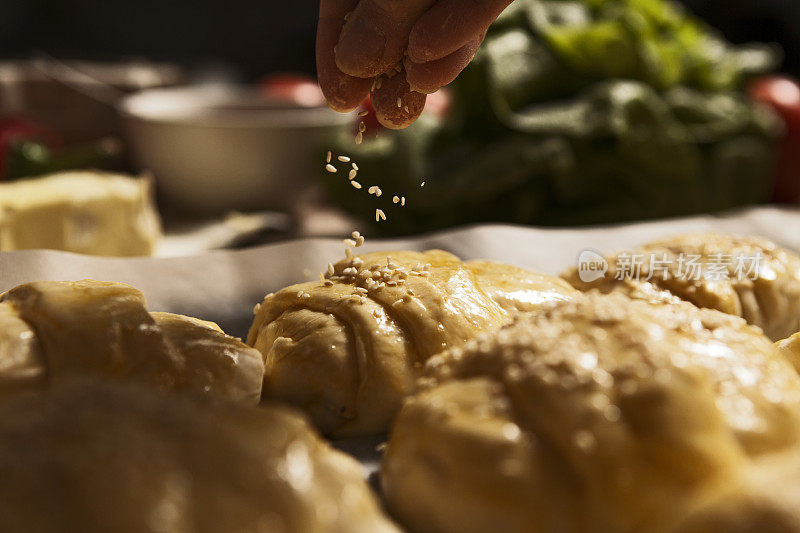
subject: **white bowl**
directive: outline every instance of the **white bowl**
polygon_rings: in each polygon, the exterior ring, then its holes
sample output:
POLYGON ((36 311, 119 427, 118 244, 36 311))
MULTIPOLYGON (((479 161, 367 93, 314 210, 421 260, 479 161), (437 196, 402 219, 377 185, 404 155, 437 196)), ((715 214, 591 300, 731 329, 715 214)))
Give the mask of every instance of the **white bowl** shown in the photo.
POLYGON ((161 198, 182 211, 200 215, 216 214, 231 210, 266 209, 289 210, 301 192, 318 180, 320 163, 315 156, 322 153, 324 139, 338 127, 352 120, 350 116, 334 112, 324 107, 301 107, 273 101, 246 90, 223 86, 204 86, 148 90, 125 98, 120 105, 123 123, 134 163, 141 169, 153 172, 161 198))

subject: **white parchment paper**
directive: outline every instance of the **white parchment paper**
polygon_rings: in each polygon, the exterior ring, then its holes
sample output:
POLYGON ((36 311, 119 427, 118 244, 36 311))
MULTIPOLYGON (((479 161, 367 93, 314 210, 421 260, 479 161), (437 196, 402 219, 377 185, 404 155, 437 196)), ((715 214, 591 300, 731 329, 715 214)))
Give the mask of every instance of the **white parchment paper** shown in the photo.
MULTIPOLYGON (((89 278, 127 283, 143 291, 148 301, 150 310, 182 313, 217 322, 228 332, 237 336, 244 336, 250 324, 253 306, 267 293, 293 283, 315 278, 328 262, 343 257, 344 244, 338 239, 304 239, 239 250, 220 250, 184 257, 116 258, 93 257, 54 251, 21 251, 0 253, 0 291, 5 291, 21 283, 38 280, 76 280, 89 278)), ((629 248, 657 237, 691 231, 713 230, 764 236, 795 250, 800 250, 800 209, 756 208, 717 217, 707 216, 594 228, 544 229, 506 225, 481 225, 405 239, 380 240, 368 238, 363 250, 441 248, 452 252, 464 259, 483 258, 506 262, 554 275, 573 265, 580 251, 588 247, 604 253, 629 248)))

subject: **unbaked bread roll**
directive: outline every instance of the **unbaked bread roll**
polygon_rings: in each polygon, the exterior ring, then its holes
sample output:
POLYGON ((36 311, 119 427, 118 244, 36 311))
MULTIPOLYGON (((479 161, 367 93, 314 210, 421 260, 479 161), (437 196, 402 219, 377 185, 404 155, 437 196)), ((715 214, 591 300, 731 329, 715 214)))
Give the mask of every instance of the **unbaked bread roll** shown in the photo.
POLYGON ((331 265, 326 280, 293 285, 267 297, 258 307, 246 342, 263 353, 265 364, 263 397, 287 402, 304 410, 324 433, 340 437, 385 432, 402 399, 411 391, 419 370, 428 357, 449 347, 460 345, 477 334, 494 329, 508 321, 514 308, 531 310, 547 302, 567 299, 578 293, 561 279, 537 274, 511 266, 485 262, 464 263, 450 253, 435 250, 421 253, 406 251, 368 253, 331 265))
POLYGON ((17 286, 0 297, 0 394, 28 388, 37 388, 79 376, 94 376, 138 381, 160 390, 179 390, 202 393, 220 399, 253 404, 260 400, 263 364, 259 353, 238 340, 223 333, 216 324, 184 316, 165 313, 148 313, 142 292, 120 283, 85 280, 78 282, 36 282, 17 286))
POLYGON ((800 374, 800 331, 787 339, 783 339, 775 344, 781 352, 792 364, 800 374))
POLYGON ((418 393, 407 399, 395 421, 382 465, 383 489, 391 512, 413 531, 640 532, 674 531, 676 521, 733 490, 743 491, 751 464, 767 456, 797 449, 800 441, 800 377, 762 333, 739 318, 683 303, 656 304, 623 296, 590 294, 520 317, 510 325, 429 359, 418 393))
POLYGON ((800 256, 762 238, 709 233, 694 233, 657 241, 644 245, 624 254, 607 255, 608 270, 603 277, 592 281, 582 282, 578 269, 572 269, 561 275, 574 286, 583 291, 597 289, 603 292, 620 291, 634 297, 644 284, 652 284, 700 307, 710 308, 745 318, 748 323, 761 327, 772 340, 779 340, 800 330, 800 256), (638 281, 630 275, 639 269, 638 281), (632 266, 634 261, 641 262, 639 267, 632 266), (640 255, 638 260, 633 258, 634 253, 640 255), (702 274, 695 280, 697 272, 702 274))
POLYGON ((394 532, 398 531, 382 514, 366 482, 359 464, 322 441, 299 414, 278 406, 245 407, 211 403, 177 395, 159 395, 139 386, 95 384, 63 385, 46 394, 13 398, 0 406, 0 531, 9 532, 200 532, 394 532))

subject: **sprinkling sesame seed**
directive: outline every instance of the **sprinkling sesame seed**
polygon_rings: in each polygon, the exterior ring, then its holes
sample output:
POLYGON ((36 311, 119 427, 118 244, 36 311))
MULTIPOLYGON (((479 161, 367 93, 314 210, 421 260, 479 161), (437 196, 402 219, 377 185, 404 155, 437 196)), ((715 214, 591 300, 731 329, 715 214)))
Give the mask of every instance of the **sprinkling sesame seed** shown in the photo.
POLYGON ((365 132, 366 128, 365 123, 362 121, 361 121, 358 126, 358 130, 360 134, 361 133, 365 132))
POLYGON ((325 168, 326 168, 327 171, 332 173, 336 173, 337 171, 336 166, 335 168, 332 164, 328 163, 325 168))
POLYGON ((401 108, 402 106, 402 102, 401 97, 398 97, 397 100, 396 104, 398 108, 401 108))
POLYGON ((401 198, 401 206, 404 206, 405 205, 405 201, 406 201, 404 196, 402 197, 401 198))
POLYGON ((424 181, 422 181, 420 185, 420 187, 424 187, 426 182, 424 181))
POLYGON ((326 163, 330 163, 331 161, 332 154, 331 151, 327 151, 326 158, 326 163))
POLYGON ((348 175, 348 179, 351 180, 352 180, 356 177, 357 173, 358 172, 354 169, 351 169, 348 175))
POLYGON ((368 188, 368 193, 371 194, 375 194, 378 189, 378 187, 374 185, 368 188))
POLYGON ((400 199, 399 197, 395 195, 392 199, 393 203, 395 204, 399 203, 400 199))
POLYGON ((335 269, 332 263, 328 263, 327 268, 327 272, 329 276, 333 276, 335 272, 335 269))
POLYGON ((342 162, 350 162, 350 157, 341 155, 337 157, 338 160, 342 162))
POLYGON ((410 113, 409 107, 407 105, 403 107, 403 108, 406 113, 410 113))
MULTIPOLYGON (((374 91, 376 90, 376 86, 379 80, 379 78, 374 78, 372 84, 370 91, 374 91)), ((361 116, 360 113, 359 116, 361 116)))
POLYGON ((356 247, 359 247, 363 245, 365 241, 365 239, 363 236, 359 236, 356 240, 356 247))
POLYGON ((376 197, 380 197, 382 194, 382 190, 378 187, 376 191, 376 197))
POLYGON ((363 140, 363 136, 362 132, 358 132, 356 136, 355 137, 355 142, 358 146, 359 145, 361 144, 363 140))
POLYGON ((354 170, 358 171, 359 170, 358 165, 354 162, 352 162, 352 166, 353 170, 354 170))
MULTIPOLYGON (((366 110, 364 110, 358 113, 359 118, 360 117, 363 117, 367 115, 369 112, 366 110)), ((373 85, 374 87, 374 83, 373 81, 373 85)))
POLYGON ((358 181, 352 180, 351 179, 350 183, 353 187, 357 189, 361 189, 362 187, 362 186, 358 181))
POLYGON ((351 233, 351 237, 354 239, 356 239, 360 236, 360 232, 358 231, 354 231, 351 233))
POLYGON ((346 246, 355 246, 356 243, 355 240, 351 239, 344 239, 343 242, 346 246))

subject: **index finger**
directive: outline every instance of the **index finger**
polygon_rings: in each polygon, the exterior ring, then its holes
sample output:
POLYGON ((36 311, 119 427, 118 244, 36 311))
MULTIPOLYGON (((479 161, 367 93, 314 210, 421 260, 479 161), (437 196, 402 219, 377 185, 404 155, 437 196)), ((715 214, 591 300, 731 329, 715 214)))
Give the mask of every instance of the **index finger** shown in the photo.
POLYGON ((334 110, 344 112, 356 108, 364 99, 368 93, 372 81, 368 79, 353 77, 342 72, 336 65, 334 48, 337 44, 346 15, 354 9, 359 0, 321 0, 317 30, 316 55, 318 81, 328 104, 334 110))
POLYGON ((440 59, 458 50, 469 42, 479 38, 506 7, 510 4, 513 0, 440 0, 423 15, 410 32, 408 44, 408 56, 414 63, 423 63, 440 59))

